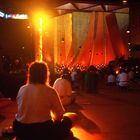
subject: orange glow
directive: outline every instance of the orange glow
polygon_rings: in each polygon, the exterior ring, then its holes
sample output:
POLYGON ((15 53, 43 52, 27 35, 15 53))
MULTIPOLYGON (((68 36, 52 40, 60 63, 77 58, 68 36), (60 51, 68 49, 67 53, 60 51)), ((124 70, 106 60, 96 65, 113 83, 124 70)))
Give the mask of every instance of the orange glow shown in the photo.
POLYGON ((120 73, 119 72, 119 70, 116 70, 116 74, 120 73))
POLYGON ((101 135, 98 134, 93 132, 94 133, 90 133, 79 127, 74 127, 71 129, 75 137, 81 140, 103 140, 103 137, 102 139, 101 135))
POLYGON ((47 56, 47 61, 51 62, 52 61, 51 56, 47 56))
POLYGON ((85 61, 82 61, 82 65, 86 64, 85 63, 85 61))
POLYGON ((40 37, 39 50, 39 55, 40 53, 39 57, 39 61, 43 61, 43 53, 42 52, 43 47, 42 43, 43 45, 42 41, 42 37, 43 25, 43 20, 41 16, 40 18, 40 37))
POLYGON ((42 30, 46 30, 44 29, 49 28, 50 24, 50 16, 43 12, 38 12, 40 13, 36 13, 33 18, 33 22, 35 26, 35 27, 37 30, 40 29, 40 18, 42 18, 42 22, 43 20, 41 27, 42 25, 42 30))
POLYGON ((52 120, 55 120, 55 116, 53 112, 51 111, 50 113, 52 120))
POLYGON ((43 39, 46 32, 46 29, 49 29, 50 22, 49 21, 49 16, 44 13, 45 12, 39 12, 41 13, 37 13, 34 17, 33 20, 34 18, 34 23, 36 32, 37 34, 37 39, 36 37, 37 41, 36 48, 37 48, 36 50, 36 54, 37 54, 35 59, 37 60, 35 61, 42 61, 44 60, 43 55, 43 51, 44 45, 43 41, 44 43, 43 39))

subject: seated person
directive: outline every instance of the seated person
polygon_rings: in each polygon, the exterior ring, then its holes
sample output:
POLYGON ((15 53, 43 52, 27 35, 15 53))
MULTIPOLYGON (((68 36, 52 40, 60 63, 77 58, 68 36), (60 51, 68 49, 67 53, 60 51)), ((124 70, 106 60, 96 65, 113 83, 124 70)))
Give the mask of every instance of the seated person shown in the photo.
POLYGON ((96 67, 92 65, 90 65, 88 69, 86 74, 85 75, 85 86, 87 93, 97 93, 97 91, 99 83, 99 75, 98 71, 96 67))
POLYGON ((74 102, 75 98, 74 92, 73 94, 72 92, 72 88, 71 83, 69 79, 69 75, 67 74, 62 74, 61 78, 56 79, 56 81, 54 83, 53 87, 55 88, 59 95, 61 101, 64 106, 67 105, 69 105, 74 102))
POLYGON ((107 77, 107 85, 111 86, 116 85, 116 77, 114 73, 109 73, 107 77))
POLYGON ((129 82, 129 78, 127 73, 126 73, 124 69, 121 69, 119 74, 117 75, 117 79, 116 79, 118 84, 117 85, 121 87, 125 87, 128 86, 129 82))
POLYGON ((72 120, 67 116, 65 116, 65 110, 61 102, 57 93, 53 88, 49 86, 48 81, 49 76, 48 75, 49 71, 47 66, 46 63, 42 62, 33 62, 29 67, 27 77, 27 81, 26 85, 24 85, 19 89, 17 97, 17 103, 18 109, 16 115, 16 117, 13 123, 13 129, 16 136, 21 140, 41 140, 45 139, 50 140, 63 140, 70 135, 69 134, 69 133, 72 126, 72 120), (51 113, 53 113, 53 118, 51 114, 51 113))

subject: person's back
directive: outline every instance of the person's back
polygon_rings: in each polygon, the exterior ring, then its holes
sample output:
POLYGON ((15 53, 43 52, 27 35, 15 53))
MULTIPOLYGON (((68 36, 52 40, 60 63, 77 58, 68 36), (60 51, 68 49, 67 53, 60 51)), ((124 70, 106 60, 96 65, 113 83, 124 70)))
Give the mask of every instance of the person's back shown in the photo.
POLYGON ((27 81, 26 85, 23 86, 19 89, 18 94, 16 100, 17 98, 18 111, 17 109, 16 117, 13 123, 13 126, 14 132, 19 139, 24 140, 37 140, 42 139, 55 140, 60 139, 62 140, 69 135, 70 129, 72 127, 72 123, 70 119, 67 117, 62 116, 64 115, 65 110, 56 91, 51 87, 48 84, 48 70, 46 64, 42 62, 35 62, 30 65, 30 66, 28 70, 27 81), (51 112, 53 114, 53 118, 51 114, 51 112))
POLYGON ((60 98, 63 105, 67 105, 71 104, 74 100, 74 97, 72 91, 71 82, 68 80, 64 78, 58 78, 54 83, 53 87, 55 88, 58 93, 60 98))
POLYGON ((107 77, 107 84, 110 85, 115 85, 116 83, 116 76, 113 74, 109 74, 107 77))
POLYGON ((119 81, 118 85, 122 87, 124 86, 128 86, 129 80, 128 74, 124 71, 122 71, 118 76, 119 81))
MULTIPOLYGON (((20 112, 17 113, 16 118, 17 120, 23 123, 30 123, 43 122, 47 121, 51 119, 50 112, 50 111, 54 105, 58 103, 57 96, 57 95, 51 87, 45 85, 39 84, 27 84, 29 85, 25 85, 20 88, 19 93, 17 97, 17 103, 19 107, 19 109, 20 112), (22 112, 21 112, 20 110, 22 110, 22 112)), ((58 104, 58 108, 54 107, 60 114, 61 111, 62 115, 64 111, 60 109, 58 104)))

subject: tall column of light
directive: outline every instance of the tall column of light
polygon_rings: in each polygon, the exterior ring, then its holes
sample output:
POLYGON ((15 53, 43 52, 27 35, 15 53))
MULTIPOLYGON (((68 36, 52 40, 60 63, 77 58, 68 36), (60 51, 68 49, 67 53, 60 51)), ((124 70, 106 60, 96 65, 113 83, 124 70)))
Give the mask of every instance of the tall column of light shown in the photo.
POLYGON ((50 16, 45 13, 46 12, 40 11, 42 12, 36 12, 33 16, 33 21, 35 29, 35 36, 36 34, 35 39, 36 37, 35 42, 35 61, 45 61, 49 59, 49 55, 48 57, 47 55, 48 54, 50 53, 49 50, 49 49, 46 48, 48 45, 46 41, 47 41, 47 37, 46 33, 50 31, 50 16), (47 54, 46 54, 46 51, 44 50, 47 50, 47 54))
POLYGON ((43 20, 41 16, 39 19, 39 26, 40 24, 39 29, 39 61, 43 61, 43 50, 42 52, 43 48, 43 43, 42 38, 43 40, 43 33, 42 35, 43 29, 43 20))

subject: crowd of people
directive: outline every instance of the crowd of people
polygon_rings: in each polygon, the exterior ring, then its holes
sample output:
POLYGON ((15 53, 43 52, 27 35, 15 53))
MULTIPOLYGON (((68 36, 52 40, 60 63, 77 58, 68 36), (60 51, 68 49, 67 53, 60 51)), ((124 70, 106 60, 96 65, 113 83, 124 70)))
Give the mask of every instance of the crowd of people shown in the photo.
MULTIPOLYGON (((120 58, 113 61, 112 61, 107 65, 100 67, 96 67, 92 65, 88 66, 76 65, 72 67, 70 67, 63 65, 58 65, 58 63, 52 71, 50 68, 50 78, 49 83, 52 87, 57 78, 57 83, 61 81, 61 84, 57 84, 60 85, 63 83, 70 83, 64 86, 69 85, 71 86, 71 88, 69 91, 75 92, 79 92, 83 91, 87 93, 97 93, 98 87, 102 80, 100 79, 105 79, 107 83, 107 85, 115 85, 122 86, 123 84, 127 85, 131 82, 128 81, 132 81, 138 83, 140 82, 140 60, 138 59, 125 60, 122 58, 120 58)), ((2 73, 0 77, 0 90, 1 94, 6 97, 15 98, 18 90, 21 85, 25 84, 26 80, 27 65, 25 69, 24 67, 24 73, 22 70, 17 73, 10 73, 12 72, 6 73, 2 73)), ((70 92, 66 94, 69 98, 70 94, 70 92)), ((61 99, 62 97, 62 92, 61 94, 61 99)))
MULTIPOLYGON (((80 67, 74 67, 70 70, 68 67, 64 67, 60 73, 53 73, 54 80, 50 79, 52 77, 48 67, 45 62, 37 62, 35 61, 30 64, 28 68, 23 82, 18 85, 16 99, 18 108, 15 119, 13 122, 13 126, 14 134, 22 140, 28 140, 32 139, 36 140, 40 139, 53 139, 62 140, 69 136, 72 125, 73 125, 72 120, 66 111, 64 107, 73 104, 76 99, 75 92, 78 93, 83 91, 87 93, 93 94, 98 93, 98 87, 99 83, 102 79, 106 80, 107 85, 112 86, 118 86, 122 88, 129 86, 131 82, 135 82, 139 84, 140 80, 140 63, 131 63, 122 59, 118 61, 114 61, 110 62, 108 66, 98 69, 92 65, 84 69, 80 69, 80 67), (54 75, 58 75, 56 78, 54 75)), ((23 79, 19 79, 16 81, 22 81, 23 79)), ((1 93, 1 97, 5 97, 1 93)))
MULTIPOLYGON (((76 117, 76 114, 67 113, 64 108, 57 91, 49 85, 49 70, 47 64, 44 62, 34 62, 30 64, 30 65, 27 72, 27 79, 26 83, 19 88, 18 93, 16 98, 17 106, 17 112, 14 120, 13 121, 13 133, 11 130, 10 133, 11 133, 21 140, 32 140, 30 139, 37 140, 41 139, 56 140, 64 140, 68 137, 69 137, 71 133, 70 130, 72 127, 72 119, 75 114, 76 117)), ((3 134, 7 133, 8 131, 6 133, 6 130, 3 134)))

